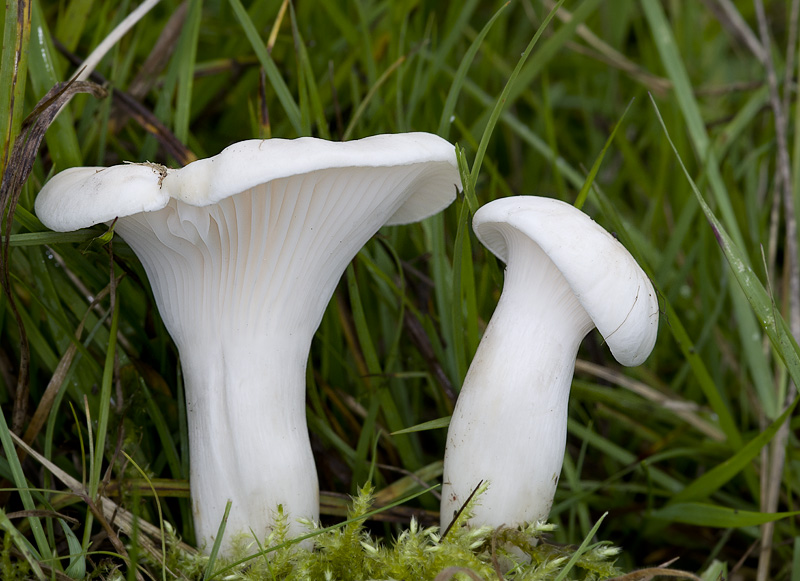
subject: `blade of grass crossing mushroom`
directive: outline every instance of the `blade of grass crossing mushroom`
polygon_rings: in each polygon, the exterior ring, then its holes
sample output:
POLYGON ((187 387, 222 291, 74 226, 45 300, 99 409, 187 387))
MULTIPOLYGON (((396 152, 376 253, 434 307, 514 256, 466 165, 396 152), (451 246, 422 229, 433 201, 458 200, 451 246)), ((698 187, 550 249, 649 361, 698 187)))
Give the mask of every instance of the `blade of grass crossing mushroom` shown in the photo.
POLYGON ((213 577, 221 575, 222 571, 214 573, 214 568, 222 543, 228 518, 232 505, 232 501, 228 499, 224 512, 209 558, 206 568, 203 575, 203 581, 207 581, 213 577))
POLYGON ((239 0, 229 0, 232 9, 255 53, 265 71, 276 94, 293 128, 298 135, 303 135, 300 110, 278 69, 268 52, 256 28, 247 12, 239 0))

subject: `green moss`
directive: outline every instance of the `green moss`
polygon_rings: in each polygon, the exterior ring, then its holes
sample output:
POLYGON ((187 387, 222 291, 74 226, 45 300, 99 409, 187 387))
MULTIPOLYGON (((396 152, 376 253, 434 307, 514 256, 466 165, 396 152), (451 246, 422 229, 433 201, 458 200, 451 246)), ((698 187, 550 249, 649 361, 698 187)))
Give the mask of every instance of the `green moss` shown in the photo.
POLYGON ((13 541, 10 533, 6 532, 3 539, 2 551, 0 554, 0 566, 1 578, 5 581, 14 581, 30 579, 30 568, 27 562, 23 559, 16 558, 12 557, 13 541))
MULTIPOLYGON (((373 538, 363 526, 373 502, 373 488, 368 483, 354 499, 345 524, 320 530, 312 523, 306 523, 314 533, 314 550, 307 550, 287 537, 288 518, 279 508, 275 529, 262 545, 245 536, 234 539, 232 557, 216 564, 213 579, 232 581, 280 580, 285 581, 317 581, 324 580, 351 581, 371 579, 433 580, 447 568, 453 573, 447 579, 468 579, 470 571, 482 579, 496 578, 499 571, 506 580, 544 581, 557 579, 588 581, 611 577, 621 574, 612 561, 619 551, 605 543, 592 544, 570 565, 570 561, 577 548, 556 546, 543 542, 543 536, 554 529, 553 525, 538 523, 517 529, 484 527, 471 528, 464 526, 480 496, 481 490, 459 515, 450 530, 442 537, 437 527, 422 528, 415 520, 390 543, 383 543, 373 538)), ((168 567, 190 579, 202 579, 208 557, 181 555, 176 537, 169 538, 168 567)))

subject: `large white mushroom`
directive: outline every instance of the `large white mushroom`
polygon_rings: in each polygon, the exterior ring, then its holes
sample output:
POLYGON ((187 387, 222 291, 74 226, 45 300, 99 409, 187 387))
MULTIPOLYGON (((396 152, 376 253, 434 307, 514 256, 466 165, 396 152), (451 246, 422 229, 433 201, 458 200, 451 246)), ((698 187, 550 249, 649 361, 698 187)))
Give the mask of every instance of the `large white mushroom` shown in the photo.
POLYGON ((233 144, 219 154, 175 170, 149 164, 132 164, 103 168, 74 168, 61 172, 46 184, 36 199, 36 215, 52 230, 67 231, 117 219, 116 230, 140 258, 149 278, 161 316, 179 351, 184 372, 189 425, 192 499, 198 541, 211 547, 228 499, 233 500, 226 535, 253 530, 261 540, 269 532, 278 504, 290 515, 290 533, 302 532, 295 520, 319 518, 318 483, 307 430, 305 410, 305 370, 312 337, 345 267, 382 225, 414 222, 436 213, 451 203, 460 184, 453 145, 429 133, 376 136, 349 142, 330 142, 314 138, 254 140, 233 144))
POLYGON ((568 399, 579 343, 596 326, 616 359, 625 366, 642 364, 654 347, 658 324, 658 302, 651 282, 626 249, 618 241, 584 213, 561 201, 542 197, 524 196, 494 200, 476 211, 472 226, 479 240, 506 265, 505 280, 501 297, 483 336, 462 387, 448 431, 444 467, 440 525, 445 529, 480 481, 489 481, 489 488, 480 499, 470 525, 512 526, 546 519, 551 508, 565 450, 568 399))

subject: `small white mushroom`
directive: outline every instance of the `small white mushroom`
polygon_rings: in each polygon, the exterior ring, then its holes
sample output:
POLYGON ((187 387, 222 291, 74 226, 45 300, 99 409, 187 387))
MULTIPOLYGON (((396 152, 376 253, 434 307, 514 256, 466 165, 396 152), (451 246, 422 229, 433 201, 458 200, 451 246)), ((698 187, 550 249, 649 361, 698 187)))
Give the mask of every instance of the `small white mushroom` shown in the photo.
POLYGON ((489 481, 489 488, 480 499, 470 525, 512 526, 546 519, 551 509, 565 450, 568 399, 579 343, 596 326, 616 359, 625 366, 641 365, 654 347, 658 324, 658 302, 651 282, 626 249, 618 241, 584 213, 561 201, 542 197, 522 196, 493 200, 474 213, 473 228, 479 240, 506 265, 504 289, 463 383, 448 432, 444 465, 441 515, 443 529, 481 481, 489 481))
POLYGON ((435 135, 416 133, 377 136, 339 144, 313 138, 254 140, 233 144, 216 156, 173 170, 150 164, 133 164, 103 168, 73 168, 60 173, 44 186, 36 201, 36 212, 46 227, 66 231, 119 218, 115 229, 139 257, 147 273, 163 321, 179 349, 185 380, 190 442, 191 490, 198 541, 211 548, 228 499, 233 503, 225 537, 252 530, 261 540, 269 532, 278 504, 289 514, 292 534, 301 532, 296 519, 319 519, 318 484, 306 423, 305 374, 311 340, 344 269, 364 244, 385 224, 404 224, 428 217, 452 203, 460 183, 453 146, 435 135))

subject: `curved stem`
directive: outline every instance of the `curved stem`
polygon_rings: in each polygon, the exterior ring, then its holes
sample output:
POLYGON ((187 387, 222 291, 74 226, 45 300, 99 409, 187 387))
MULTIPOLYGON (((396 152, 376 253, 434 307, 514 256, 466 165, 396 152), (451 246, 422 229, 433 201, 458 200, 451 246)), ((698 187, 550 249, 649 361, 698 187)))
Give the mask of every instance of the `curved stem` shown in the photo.
POLYGON ((442 528, 446 527, 463 503, 483 479, 491 483, 479 500, 470 524, 500 526, 545 519, 549 513, 562 464, 565 445, 569 390, 579 343, 594 325, 559 271, 535 243, 509 231, 506 235, 509 251, 504 289, 497 307, 488 325, 466 377, 449 428, 445 456, 441 516, 442 528))

